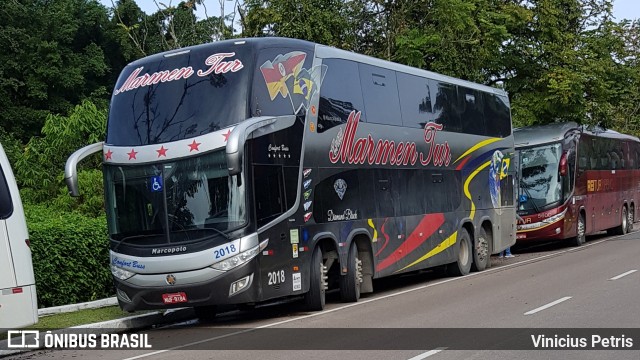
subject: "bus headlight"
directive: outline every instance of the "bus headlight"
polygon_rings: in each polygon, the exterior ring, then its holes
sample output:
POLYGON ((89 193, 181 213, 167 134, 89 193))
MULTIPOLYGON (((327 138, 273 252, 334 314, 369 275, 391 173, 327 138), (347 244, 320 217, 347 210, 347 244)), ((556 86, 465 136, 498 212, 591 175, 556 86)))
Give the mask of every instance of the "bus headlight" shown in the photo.
POLYGON ((126 280, 130 278, 136 274, 134 273, 129 271, 121 268, 114 265, 111 265, 111 271, 114 277, 115 277, 121 280, 126 280))
POLYGON ((249 261, 253 258, 258 254, 260 250, 260 246, 259 245, 250 249, 239 254, 219 262, 212 265, 211 267, 217 270, 228 271, 249 261))

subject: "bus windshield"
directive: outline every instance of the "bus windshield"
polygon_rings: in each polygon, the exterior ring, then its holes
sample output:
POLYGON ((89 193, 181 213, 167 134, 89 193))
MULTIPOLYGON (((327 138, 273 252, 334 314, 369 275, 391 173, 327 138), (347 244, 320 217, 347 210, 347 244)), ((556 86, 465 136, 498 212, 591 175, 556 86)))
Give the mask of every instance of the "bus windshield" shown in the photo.
POLYGON ((153 245, 197 240, 219 235, 226 237, 227 232, 246 224, 246 203, 244 178, 229 177, 224 149, 196 157, 169 162, 138 166, 104 165, 107 211, 110 237, 114 240, 141 245, 153 245))
POLYGON ((561 144, 559 143, 529 148, 519 149, 521 166, 520 177, 519 210, 529 213, 538 212, 542 211, 557 204, 562 198, 562 185, 558 170, 559 163, 562 153, 561 144))
POLYGON ((253 52, 250 47, 237 45, 209 45, 205 48, 195 47, 186 53, 169 56, 155 56, 143 62, 137 62, 127 66, 118 80, 112 98, 109 115, 107 133, 107 143, 116 146, 136 146, 163 143, 194 137, 218 130, 243 121, 248 117, 248 104, 251 74, 253 67, 253 52))

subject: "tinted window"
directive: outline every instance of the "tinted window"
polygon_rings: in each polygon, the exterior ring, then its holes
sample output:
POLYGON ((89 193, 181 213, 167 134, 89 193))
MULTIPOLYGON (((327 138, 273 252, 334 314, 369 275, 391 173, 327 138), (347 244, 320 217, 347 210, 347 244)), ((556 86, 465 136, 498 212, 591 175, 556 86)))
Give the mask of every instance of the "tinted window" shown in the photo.
POLYGON ((398 86, 403 125, 408 127, 423 128, 429 122, 434 122, 436 118, 433 108, 433 104, 435 101, 435 94, 432 95, 430 84, 433 81, 420 77, 397 72, 398 86))
POLYGON ((309 78, 309 70, 313 61, 313 56, 297 49, 269 48, 261 51, 257 59, 255 72, 253 80, 253 91, 251 105, 251 116, 268 116, 291 115, 303 105, 307 103, 314 85, 309 78))
POLYGON ((255 202, 257 225, 260 227, 266 224, 284 212, 285 208, 285 196, 283 188, 283 175, 282 166, 274 165, 254 165, 254 186, 255 202))
POLYGON ((458 103, 460 107, 462 126, 464 132, 469 134, 484 135, 486 134, 484 117, 484 105, 483 94, 478 91, 462 87, 458 87, 458 103))
POLYGON ((359 63, 360 78, 367 116, 367 122, 381 124, 396 125, 401 126, 402 122, 401 118, 397 84, 395 71, 390 70, 359 63))
POLYGON ((488 136, 503 137, 508 137, 511 133, 511 124, 510 111, 507 98, 503 96, 499 96, 491 93, 484 93, 484 116, 487 134, 488 136))
POLYGON ((13 210, 12 202, 7 182, 2 168, 0 168, 0 219, 6 219, 12 214, 13 210))
POLYGON ((456 105, 457 101, 457 91, 456 86, 447 83, 439 82, 434 82, 432 88, 432 95, 435 91, 435 103, 433 108, 436 122, 443 125, 443 131, 461 132, 462 130, 460 117, 461 113, 456 105))
POLYGON ((346 123, 349 115, 353 110, 363 112, 359 121, 365 121, 365 116, 359 75, 358 64, 350 61, 338 59, 323 59, 323 65, 327 65, 326 75, 323 80, 320 92, 320 98, 318 122, 318 133, 323 132, 333 127, 346 123))
POLYGON ((120 146, 134 146, 168 142, 193 137, 224 128, 244 120, 248 117, 249 82, 254 66, 252 51, 248 46, 235 46, 225 43, 225 45, 207 45, 192 49, 189 53, 166 57, 155 57, 142 64, 135 63, 126 67, 118 80, 111 103, 107 133, 107 143, 120 146), (215 54, 224 54, 224 58, 218 60, 218 66, 210 72, 212 66, 206 64, 215 54))

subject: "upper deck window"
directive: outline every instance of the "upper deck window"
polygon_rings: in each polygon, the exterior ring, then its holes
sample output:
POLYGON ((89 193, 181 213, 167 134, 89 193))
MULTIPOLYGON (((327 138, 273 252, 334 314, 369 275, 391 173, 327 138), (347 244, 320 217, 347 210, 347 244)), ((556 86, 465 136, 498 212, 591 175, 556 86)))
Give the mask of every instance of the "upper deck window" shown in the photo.
POLYGON ((327 69, 320 92, 320 98, 318 122, 318 133, 321 133, 333 127, 346 123, 350 113, 353 111, 362 111, 360 121, 365 121, 364 106, 358 68, 358 63, 340 59, 324 59, 322 64, 327 65, 327 69))
POLYGON ((364 64, 359 64, 360 78, 362 86, 362 92, 366 109, 367 117, 367 122, 379 124, 384 124, 402 126, 402 121, 400 113, 400 106, 398 94, 398 89, 395 71, 364 64))
POLYGON ((169 142, 198 136, 230 126, 248 118, 248 101, 250 89, 250 81, 254 65, 252 48, 247 45, 227 45, 193 47, 190 51, 172 56, 159 56, 151 58, 148 62, 131 64, 124 69, 116 85, 110 108, 107 135, 107 144, 119 146, 135 146, 169 142))

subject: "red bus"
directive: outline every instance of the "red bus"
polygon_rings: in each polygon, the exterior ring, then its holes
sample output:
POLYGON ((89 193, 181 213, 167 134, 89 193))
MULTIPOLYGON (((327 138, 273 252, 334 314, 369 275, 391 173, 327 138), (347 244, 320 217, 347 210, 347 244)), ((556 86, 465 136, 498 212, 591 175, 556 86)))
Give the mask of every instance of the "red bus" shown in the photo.
POLYGON ((632 229, 635 218, 635 208, 640 190, 638 173, 636 169, 640 168, 640 140, 635 137, 596 127, 581 126, 575 123, 556 123, 548 125, 526 127, 514 129, 514 135, 519 178, 518 215, 517 241, 568 239, 576 246, 583 245, 586 236, 606 229, 611 234, 625 234, 632 229))

